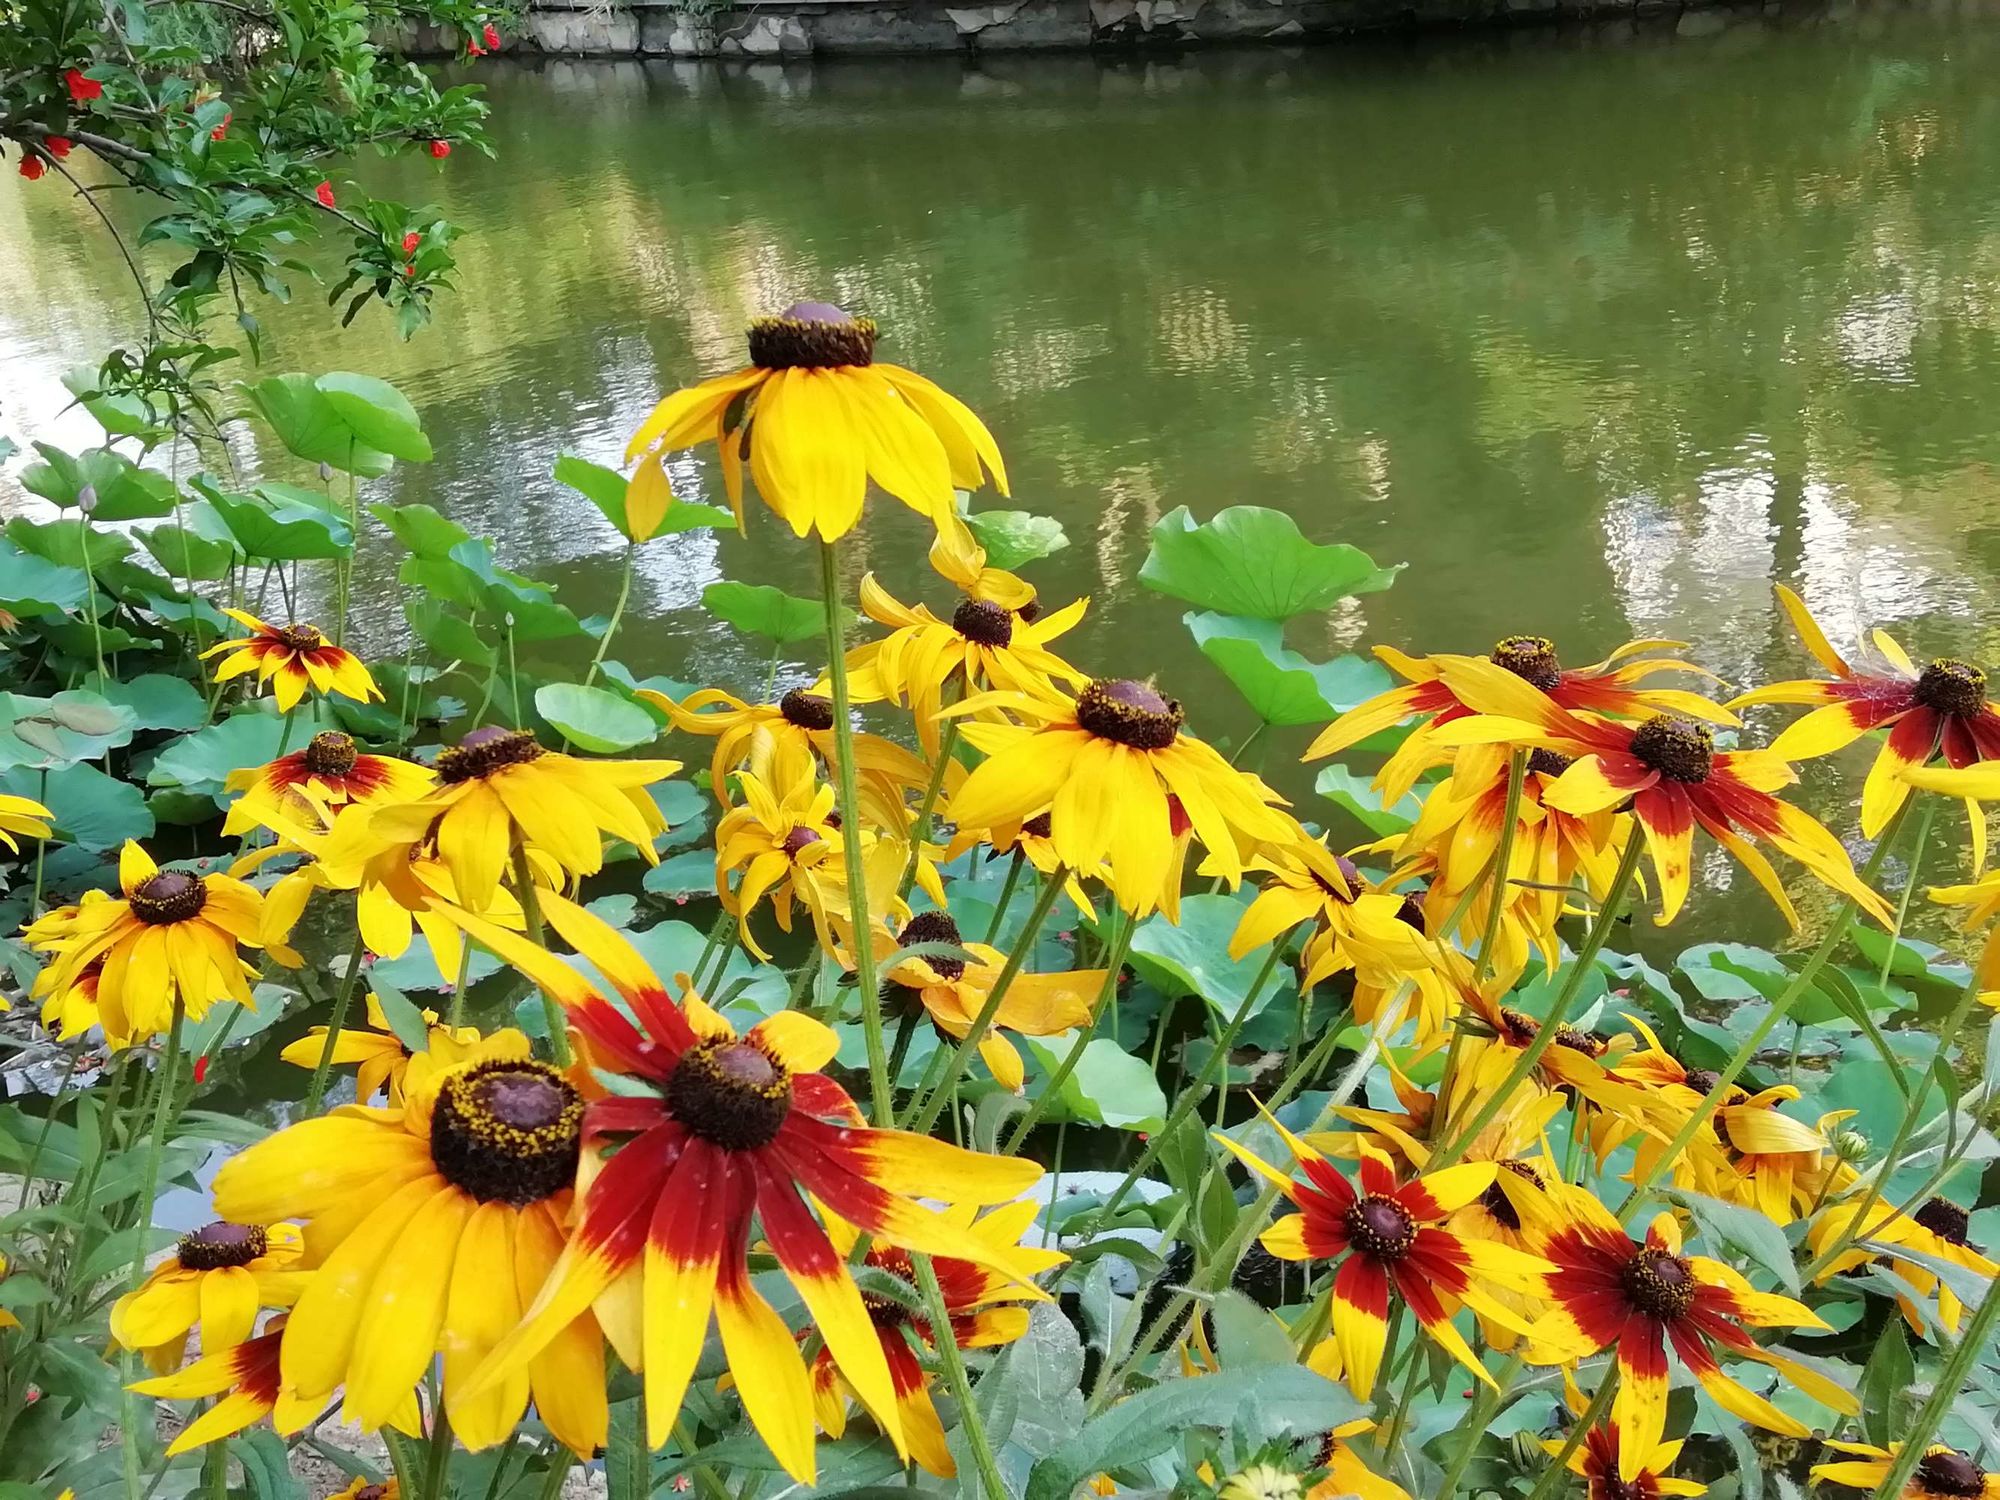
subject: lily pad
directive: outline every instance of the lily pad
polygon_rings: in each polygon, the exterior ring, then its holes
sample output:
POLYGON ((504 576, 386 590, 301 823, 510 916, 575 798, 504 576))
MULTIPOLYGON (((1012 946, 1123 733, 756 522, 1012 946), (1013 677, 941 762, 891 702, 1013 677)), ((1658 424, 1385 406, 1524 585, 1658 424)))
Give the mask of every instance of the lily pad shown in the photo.
POLYGON ((1406 830, 1414 824, 1421 809, 1424 786, 1407 794, 1395 804, 1385 806, 1381 795, 1371 784, 1369 778, 1355 773, 1337 762, 1322 769, 1315 780, 1315 791, 1344 809, 1372 833, 1382 836, 1406 830))
MULTIPOLYGON (((220 800, 228 774, 241 768, 263 766, 275 758, 284 735, 284 721, 276 715, 253 710, 237 714, 179 740, 159 752, 147 776, 149 785, 204 792, 220 800)), ((311 735, 310 725, 295 726, 291 738, 294 747, 302 747, 311 735)))
POLYGON ((168 573, 176 577, 198 581, 215 581, 227 577, 239 554, 231 542, 211 540, 177 523, 167 522, 144 533, 139 540, 168 573))
POLYGON ((383 523, 414 556, 426 558, 445 558, 458 545, 470 540, 470 533, 430 505, 418 503, 398 504, 381 503, 369 507, 370 513, 383 523))
POLYGON ((22 550, 63 566, 82 566, 86 553, 93 571, 128 556, 132 550, 131 539, 122 531, 81 525, 77 517, 40 521, 17 516, 6 523, 5 538, 22 550))
POLYGON ((205 717, 205 702, 201 694, 186 680, 165 674, 152 673, 107 683, 93 675, 85 681, 85 687, 112 704, 129 711, 131 728, 143 730, 193 730, 201 725, 205 717))
POLYGON ((414 408, 394 386, 376 377, 345 372, 331 372, 319 376, 314 385, 359 442, 404 461, 429 462, 433 450, 414 408))
POLYGON ((19 617, 72 613, 81 607, 89 586, 82 568, 60 565, 21 550, 9 542, 0 539, 0 607, 19 617))
POLYGON ((1069 545, 1069 540, 1062 526, 1052 518, 1017 510, 997 510, 964 515, 963 521, 986 553, 987 564, 992 567, 1011 570, 1049 555, 1069 545))
POLYGON ((825 631, 825 610, 820 601, 789 596, 771 585, 751 585, 727 580, 704 588, 701 603, 711 614, 743 632, 759 635, 783 645, 817 637, 825 631))
POLYGON ((660 536, 700 529, 735 529, 735 518, 728 509, 697 502, 684 502, 675 497, 654 515, 636 516, 628 506, 633 482, 615 469, 568 454, 559 455, 554 467, 554 477, 590 500, 620 533, 636 545, 660 536))
MULTIPOLYGON (((1156 1076, 1144 1059, 1131 1055, 1108 1037, 1094 1037, 1087 1043, 1074 1071, 1064 1082, 1048 1114, 1054 1119, 1066 1118, 1130 1130, 1149 1131, 1162 1129, 1168 1106, 1156 1076)), ((1070 1034, 1066 1033, 1050 1038, 1025 1037, 1020 1039, 1052 1075, 1073 1044, 1070 1034)))
POLYGON ((377 477, 390 471, 395 460, 389 453, 367 443, 310 376, 300 373, 271 376, 242 388, 247 398, 292 455, 309 463, 322 463, 360 477, 377 477))
MULTIPOLYGON (((1128 960, 1135 971, 1168 996, 1198 996, 1223 1016, 1232 1015, 1241 1006, 1268 955, 1261 946, 1239 961, 1228 957, 1228 943, 1247 906, 1247 897, 1218 893, 1192 895, 1182 900, 1179 926, 1157 914, 1145 921, 1134 935, 1128 960)), ((1292 986, 1282 968, 1274 980, 1267 980, 1253 1016, 1292 986)))
POLYGON ((87 488, 92 498, 90 517, 98 523, 155 518, 172 513, 179 493, 169 475, 143 468, 110 449, 96 448, 74 455, 39 441, 34 446, 42 460, 23 469, 19 477, 22 487, 64 508, 80 508, 87 488))
POLYGON ((18 769, 0 775, 0 785, 13 795, 36 798, 50 809, 55 833, 85 849, 104 851, 119 847, 127 839, 146 839, 155 832, 155 820, 139 787, 106 774, 96 766, 86 763, 66 766, 45 774, 18 769))
POLYGON ((1197 525, 1184 505, 1166 516, 1155 526, 1149 555, 1140 572, 1140 581, 1154 590, 1224 614, 1280 621, 1302 613, 1327 610, 1344 597, 1387 589, 1393 582, 1398 568, 1380 568, 1362 551, 1346 544, 1318 544, 1305 539, 1289 514, 1263 507, 1239 506, 1226 508, 1205 524, 1197 525))
POLYGON ((255 494, 232 494, 203 479, 192 482, 214 508, 218 517, 247 556, 272 562, 342 557, 353 550, 353 529, 345 519, 321 507, 255 494))
POLYGON ((1282 628, 1277 621, 1208 613, 1187 613, 1183 618, 1201 651, 1226 675, 1258 715, 1273 726, 1323 724, 1392 686, 1390 675, 1380 663, 1350 654, 1317 664, 1283 646, 1282 628))
POLYGON ((568 683, 551 683, 536 690, 534 702, 539 713, 571 743, 591 753, 612 754, 652 742, 660 733, 652 716, 632 701, 604 689, 568 683))

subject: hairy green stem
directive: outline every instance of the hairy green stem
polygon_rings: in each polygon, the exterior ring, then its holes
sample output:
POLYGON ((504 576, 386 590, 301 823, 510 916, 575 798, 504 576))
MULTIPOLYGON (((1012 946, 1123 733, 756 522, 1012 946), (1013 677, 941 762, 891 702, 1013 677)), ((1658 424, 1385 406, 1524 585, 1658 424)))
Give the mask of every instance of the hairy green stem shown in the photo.
POLYGON ((1000 1472, 996 1456, 973 1396, 972 1388, 956 1340, 951 1319, 930 1256, 919 1254, 910 1257, 924 1302, 940 1364, 959 1408, 961 1427, 987 1500, 1009 1500, 1010 1493, 1000 1472))
POLYGON ((358 929, 348 957, 346 970, 334 1001, 319 1058, 316 1063, 304 1108, 305 1117, 310 1117, 318 1113, 325 1095, 335 1050, 353 1000, 366 947, 364 939, 358 929))
MULTIPOLYGON (((519 843, 514 848, 513 863, 517 898, 522 909, 529 938, 539 947, 547 947, 544 925, 525 843, 519 843)), ((544 989, 541 994, 549 1036, 552 1058, 559 1067, 568 1068, 573 1056, 567 1034, 566 1016, 559 1002, 544 989)))
POLYGON ((1598 1388, 1583 1414, 1572 1424, 1563 1445, 1537 1479, 1526 1500, 1546 1500, 1567 1473, 1571 1457, 1585 1440, 1591 1429, 1603 1421, 1610 1408, 1620 1381, 1620 1367, 1615 1359, 1609 1361, 1598 1388))
POLYGON ((1925 1451, 1963 1389, 1987 1343, 2000 1312, 2000 1278, 1993 1279, 1962 1338, 1946 1360, 1927 1401, 1918 1414, 1911 1429, 1901 1435, 1901 1445, 1881 1485, 1874 1491, 1878 1500, 1895 1500, 1903 1494, 1925 1451))
POLYGON ((587 671, 583 686, 589 687, 601 669, 611 642, 618 628, 629 599, 633 578, 636 546, 628 541, 624 551, 619 590, 604 632, 587 671))

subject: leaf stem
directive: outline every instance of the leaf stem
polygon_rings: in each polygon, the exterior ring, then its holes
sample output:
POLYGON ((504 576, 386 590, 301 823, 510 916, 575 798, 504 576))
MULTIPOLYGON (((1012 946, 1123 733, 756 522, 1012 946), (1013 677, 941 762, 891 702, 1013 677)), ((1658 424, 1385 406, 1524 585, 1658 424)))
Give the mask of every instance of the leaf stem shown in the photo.
POLYGON ((305 1117, 310 1117, 318 1113, 324 1098, 334 1054, 353 999, 365 951, 365 941, 358 928, 340 987, 336 994, 319 1058, 316 1063, 304 1108, 305 1117))
POLYGON ((949 1310, 944 1298, 930 1256, 915 1253, 910 1258, 924 1302, 940 1364, 959 1408, 961 1427, 979 1475, 980 1486, 989 1500, 1009 1500, 1010 1493, 999 1470, 997 1459, 974 1398, 971 1385, 958 1346, 949 1310))
POLYGON ((614 606, 583 683, 585 687, 591 686, 605 659, 611 641, 618 628, 627 605, 633 580, 636 546, 628 541, 624 551, 619 589, 614 606))

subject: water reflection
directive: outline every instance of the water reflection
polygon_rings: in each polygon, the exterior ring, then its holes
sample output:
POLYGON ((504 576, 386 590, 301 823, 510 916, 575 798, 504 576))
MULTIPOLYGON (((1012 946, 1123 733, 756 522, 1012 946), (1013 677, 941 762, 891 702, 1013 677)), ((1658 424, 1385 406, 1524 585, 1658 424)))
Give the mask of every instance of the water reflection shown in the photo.
MULTIPOLYGON (((1812 11, 1765 22, 1541 32, 1459 45, 1206 54, 1182 60, 1009 58, 719 68, 682 62, 489 68, 499 157, 366 169, 386 187, 435 200, 463 226, 464 287, 429 333, 403 345, 374 312, 340 336, 316 305, 272 317, 276 366, 379 370, 425 411, 438 459, 381 485, 384 498, 432 502, 495 541, 502 562, 559 584, 580 615, 609 607, 618 546, 595 513, 548 478, 560 450, 609 462, 662 388, 739 362, 743 322, 806 292, 830 295, 884 323, 884 350, 966 396, 1002 438, 1021 504, 1059 517, 1073 545, 1039 572, 1047 594, 1095 596, 1073 654, 1118 673, 1161 669, 1212 737, 1246 728, 1164 602, 1134 584, 1149 526, 1174 505, 1268 504, 1409 568, 1394 591, 1293 630, 1295 648, 1330 653, 1361 637, 1468 650, 1522 628, 1552 633, 1580 660, 1635 634, 1680 637, 1733 682, 1797 672, 1804 662, 1771 608, 1770 579, 1794 579, 1843 645, 1866 623, 1891 622, 1916 650, 1998 645, 1981 609, 1999 570, 1990 401, 2000 370, 2000 22, 1972 7, 1928 13, 1812 11)), ((0 303, 0 405, 10 434, 82 439, 54 377, 132 330, 138 305, 80 203, 10 177, 0 184, 0 250, 19 271, 0 303)), ((767 664, 695 607, 719 565, 715 540, 691 535, 645 552, 627 658, 643 671, 761 686, 767 664)), ((890 505, 849 559, 909 598, 925 592, 919 525, 890 505)), ((777 527, 721 542, 733 569, 809 591, 811 562, 777 527)), ((399 639, 391 557, 363 558, 364 627, 378 643, 399 639)), ((247 474, 284 472, 284 462, 246 429, 235 456, 247 474)), ((683 463, 686 491, 720 499, 709 460, 683 463)), ((1858 765, 1813 780, 1818 796, 1843 796, 1858 765)))

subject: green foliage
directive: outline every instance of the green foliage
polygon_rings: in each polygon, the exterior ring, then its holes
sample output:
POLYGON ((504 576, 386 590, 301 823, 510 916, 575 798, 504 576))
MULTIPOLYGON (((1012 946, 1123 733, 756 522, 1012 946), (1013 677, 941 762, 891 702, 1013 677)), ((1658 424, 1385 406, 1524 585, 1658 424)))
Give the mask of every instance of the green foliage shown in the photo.
POLYGON ((1301 536, 1296 521, 1283 512, 1252 506, 1230 506, 1199 526, 1184 505, 1167 514, 1154 528, 1151 549, 1139 576, 1145 586, 1221 614, 1280 621, 1305 613, 1329 609, 1342 598, 1388 588, 1398 570, 1379 568, 1364 554, 1352 546, 1315 544, 1301 536))

